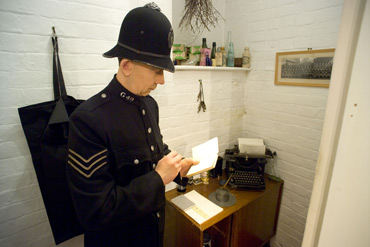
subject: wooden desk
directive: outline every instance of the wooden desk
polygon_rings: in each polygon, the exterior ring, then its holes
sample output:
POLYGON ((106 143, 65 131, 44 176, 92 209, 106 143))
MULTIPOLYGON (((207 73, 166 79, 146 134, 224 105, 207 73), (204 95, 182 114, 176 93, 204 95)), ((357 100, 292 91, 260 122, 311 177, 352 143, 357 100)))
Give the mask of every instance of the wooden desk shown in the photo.
MULTIPOLYGON (((202 224, 199 224, 169 201, 180 194, 176 189, 166 192, 166 220, 164 242, 164 247, 203 247, 203 232, 207 232, 212 237, 212 247, 221 247, 262 246, 267 243, 275 235, 280 207, 283 185, 283 181, 279 182, 270 181, 265 173, 266 190, 262 191, 254 191, 238 189, 229 189, 232 194, 236 197, 236 204, 229 207, 224 207, 222 212, 202 224)), ((208 185, 201 184, 197 185, 187 185, 187 191, 195 190, 206 198, 219 187, 218 180, 211 178, 208 185)))

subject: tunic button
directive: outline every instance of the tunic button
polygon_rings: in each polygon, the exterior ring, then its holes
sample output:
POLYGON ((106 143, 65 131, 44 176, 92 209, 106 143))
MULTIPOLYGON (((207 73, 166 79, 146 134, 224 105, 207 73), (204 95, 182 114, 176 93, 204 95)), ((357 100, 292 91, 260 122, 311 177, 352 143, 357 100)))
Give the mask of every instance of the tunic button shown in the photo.
POLYGON ((157 217, 160 218, 160 215, 158 211, 157 213, 157 217))
POLYGON ((139 160, 137 159, 135 159, 134 162, 134 164, 137 164, 135 165, 139 164, 139 160))
POLYGON ((144 115, 146 114, 145 109, 142 110, 142 111, 143 116, 144 115))
POLYGON ((105 93, 102 93, 101 96, 101 98, 105 99, 107 96, 105 93))
POLYGON ((154 147, 155 146, 151 145, 151 151, 154 151, 154 147))
POLYGON ((149 135, 152 131, 152 130, 149 126, 148 131, 149 135))

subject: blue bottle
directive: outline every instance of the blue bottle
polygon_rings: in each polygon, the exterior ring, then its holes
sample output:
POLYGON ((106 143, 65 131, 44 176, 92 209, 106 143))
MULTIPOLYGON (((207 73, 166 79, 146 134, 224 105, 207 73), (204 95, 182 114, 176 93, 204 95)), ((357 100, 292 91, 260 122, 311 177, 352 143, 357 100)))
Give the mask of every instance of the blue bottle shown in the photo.
POLYGON ((208 53, 206 56, 206 66, 212 66, 212 65, 211 58, 210 60, 208 53))

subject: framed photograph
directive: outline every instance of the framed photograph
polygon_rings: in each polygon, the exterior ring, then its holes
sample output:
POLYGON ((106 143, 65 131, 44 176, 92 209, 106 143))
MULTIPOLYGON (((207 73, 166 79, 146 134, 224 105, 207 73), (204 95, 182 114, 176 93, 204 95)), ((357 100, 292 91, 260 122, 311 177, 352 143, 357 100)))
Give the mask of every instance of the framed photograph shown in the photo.
POLYGON ((329 87, 333 63, 334 53, 335 49, 325 49, 321 50, 309 50, 305 51, 283 52, 276 53, 275 78, 275 85, 281 85, 306 86, 319 87, 329 87))

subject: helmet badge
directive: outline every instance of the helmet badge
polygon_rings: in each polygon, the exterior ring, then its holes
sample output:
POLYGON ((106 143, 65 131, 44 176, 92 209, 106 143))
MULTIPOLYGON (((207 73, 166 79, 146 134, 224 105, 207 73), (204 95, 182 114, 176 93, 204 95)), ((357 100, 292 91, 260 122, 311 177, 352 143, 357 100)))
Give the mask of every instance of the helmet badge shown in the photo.
POLYGON ((168 44, 168 48, 171 49, 173 44, 174 38, 174 33, 172 28, 171 26, 168 34, 168 42, 167 40, 168 44))

